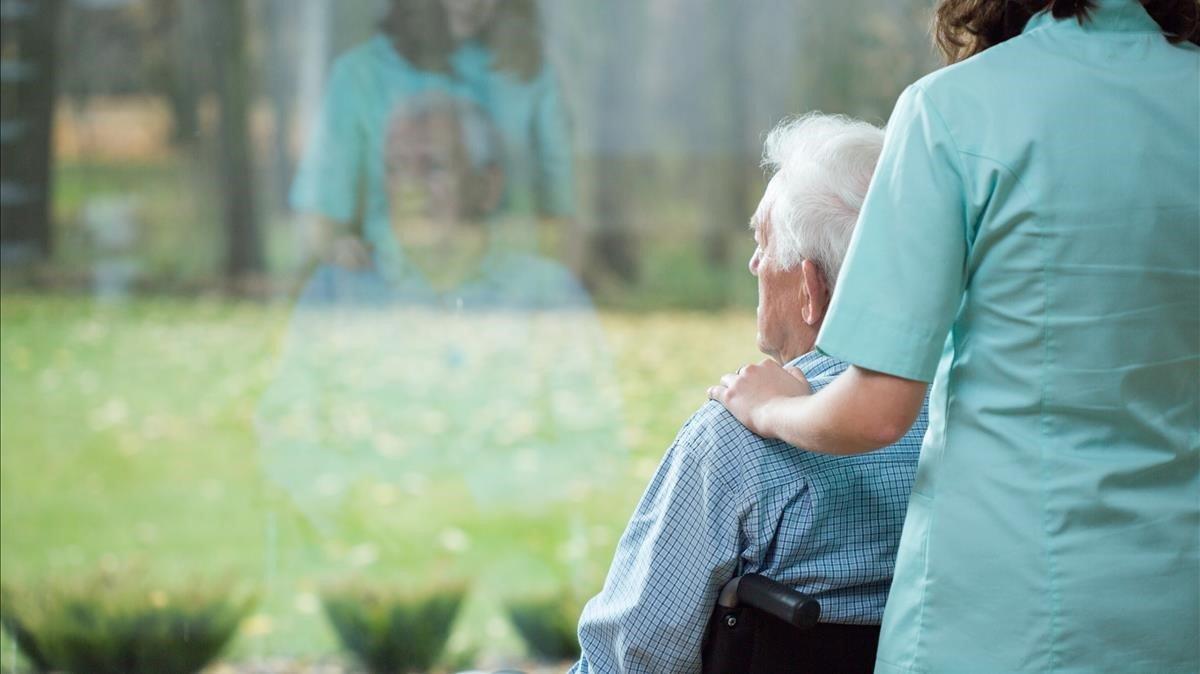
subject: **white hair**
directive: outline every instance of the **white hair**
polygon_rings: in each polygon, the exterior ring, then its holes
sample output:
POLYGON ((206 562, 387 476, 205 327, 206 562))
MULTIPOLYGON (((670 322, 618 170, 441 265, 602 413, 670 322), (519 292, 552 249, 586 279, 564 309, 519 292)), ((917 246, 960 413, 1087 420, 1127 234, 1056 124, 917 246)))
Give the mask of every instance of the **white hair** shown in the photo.
MULTIPOLYGON (((883 130, 869 123, 843 116, 811 113, 781 122, 768 135, 764 143, 763 166, 773 177, 764 205, 770 209, 770 239, 767 254, 769 260, 783 270, 793 269, 805 259, 813 261, 823 272, 830 287, 835 284, 883 145, 883 130)), ((755 215, 755 222, 760 223, 766 212, 755 215)))
POLYGON ((459 95, 438 91, 429 91, 400 102, 391 112, 388 133, 396 125, 405 121, 422 119, 441 114, 450 115, 457 120, 468 159, 473 169, 484 169, 500 165, 502 160, 502 141, 495 126, 479 105, 459 95))

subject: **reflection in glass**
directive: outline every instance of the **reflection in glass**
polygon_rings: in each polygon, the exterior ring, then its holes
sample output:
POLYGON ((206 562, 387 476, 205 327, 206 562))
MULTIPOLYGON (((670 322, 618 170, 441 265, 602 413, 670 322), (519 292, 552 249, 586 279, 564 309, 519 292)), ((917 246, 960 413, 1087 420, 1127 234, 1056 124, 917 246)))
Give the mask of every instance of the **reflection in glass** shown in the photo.
POLYGON ((536 213, 551 218, 570 216, 573 208, 572 152, 565 114, 554 75, 543 60, 536 6, 530 1, 433 0, 413 2, 392 1, 372 38, 346 51, 334 62, 324 94, 322 108, 291 194, 292 207, 314 217, 312 242, 317 256, 350 267, 364 265, 374 249, 389 246, 381 223, 385 208, 381 152, 388 117, 396 105, 423 93, 442 91, 474 100, 490 118, 502 143, 499 153, 505 179, 499 206, 509 215, 524 216, 511 222, 511 232, 526 247, 537 246, 536 213))
MULTIPOLYGON (((0 583, 40 602, 60 590, 156 611, 180 607, 183 595, 252 599, 218 665, 279 672, 346 663, 322 601, 330 587, 394 591, 464 587, 445 669, 528 668, 534 659, 516 626, 555 619, 569 599, 597 592, 626 518, 675 433, 715 376, 753 358, 754 286, 742 263, 753 246, 744 227, 761 186, 760 134, 784 116, 819 108, 882 122, 901 88, 928 69, 926 1, 791 0, 6 0, 0 3, 0 448, 0 583)), ((28 665, 8 636, 0 637, 0 672, 28 665)))
POLYGON ((585 529, 585 504, 617 478, 622 460, 610 360, 587 293, 562 265, 499 240, 506 175, 500 135, 481 107, 465 98, 428 92, 397 104, 388 117, 382 150, 388 219, 378 227, 373 264, 352 270, 333 263, 319 267, 301 293, 288 333, 279 373, 265 395, 257 417, 266 474, 289 492, 296 507, 315 527, 330 556, 326 574, 376 572, 408 581, 485 579, 530 564, 543 569, 542 589, 572 580, 572 565, 543 560, 523 540, 486 531, 500 521, 515 529, 548 527, 537 544, 550 554, 585 529))

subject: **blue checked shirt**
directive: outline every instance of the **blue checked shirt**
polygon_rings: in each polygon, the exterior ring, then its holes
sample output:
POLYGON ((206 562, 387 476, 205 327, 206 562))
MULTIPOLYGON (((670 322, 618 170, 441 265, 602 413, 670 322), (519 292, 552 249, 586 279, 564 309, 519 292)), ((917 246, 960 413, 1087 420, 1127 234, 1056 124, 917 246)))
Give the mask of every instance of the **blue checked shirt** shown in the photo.
MULTIPOLYGON (((758 572, 816 597, 822 606, 822 622, 879 625, 893 570, 896 552, 927 417, 924 409, 910 431, 896 444, 869 454, 838 457, 803 451, 779 441, 763 439, 749 431, 719 404, 710 401, 684 425, 658 468, 622 536, 602 591, 584 607, 578 631, 583 655, 571 674, 630 672, 663 674, 699 671, 701 642, 721 585, 735 576, 758 572)), ((847 364, 814 351, 792 362, 804 372, 814 391, 821 389, 847 368, 847 364)))

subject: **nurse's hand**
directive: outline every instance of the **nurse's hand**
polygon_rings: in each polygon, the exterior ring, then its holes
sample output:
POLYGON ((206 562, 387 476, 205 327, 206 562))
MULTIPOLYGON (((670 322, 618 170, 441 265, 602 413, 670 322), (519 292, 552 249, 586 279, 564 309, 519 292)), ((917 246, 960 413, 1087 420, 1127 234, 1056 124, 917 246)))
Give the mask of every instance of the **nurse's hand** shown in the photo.
POLYGON ((365 269, 371 265, 372 257, 369 246, 358 236, 346 235, 335 238, 330 244, 327 262, 352 271, 357 271, 365 269))
POLYGON ((775 438, 766 421, 769 416, 767 411, 772 402, 791 397, 809 395, 812 391, 804 375, 798 368, 781 366, 771 358, 756 364, 750 364, 722 377, 720 383, 708 388, 708 397, 721 403, 742 423, 753 432, 765 438, 775 438))

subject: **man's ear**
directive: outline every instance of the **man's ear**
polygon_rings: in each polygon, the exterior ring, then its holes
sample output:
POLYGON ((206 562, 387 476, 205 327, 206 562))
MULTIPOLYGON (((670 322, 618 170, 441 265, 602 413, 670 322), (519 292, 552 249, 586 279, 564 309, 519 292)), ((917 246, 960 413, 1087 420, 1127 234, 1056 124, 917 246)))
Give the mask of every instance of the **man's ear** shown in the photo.
POLYGON ((830 300, 829 287, 824 273, 815 263, 808 259, 804 259, 801 264, 801 272, 806 296, 802 309, 802 318, 808 326, 817 326, 822 322, 830 300))

